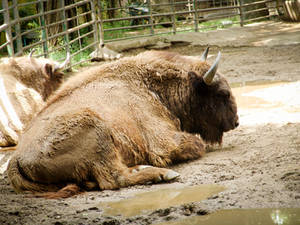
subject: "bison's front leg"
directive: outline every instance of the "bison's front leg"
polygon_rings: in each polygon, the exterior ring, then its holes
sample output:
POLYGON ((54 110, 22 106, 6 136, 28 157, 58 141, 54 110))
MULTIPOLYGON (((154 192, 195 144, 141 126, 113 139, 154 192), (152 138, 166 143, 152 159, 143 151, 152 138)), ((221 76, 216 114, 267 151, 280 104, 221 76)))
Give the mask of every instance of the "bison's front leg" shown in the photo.
POLYGON ((180 176, 178 173, 170 169, 162 168, 155 167, 147 165, 140 165, 129 168, 125 165, 120 162, 115 161, 110 165, 114 166, 105 165, 108 167, 105 168, 99 165, 95 165, 94 171, 94 175, 101 190, 112 189, 116 189, 129 186, 141 184, 156 183, 166 181, 170 181, 175 179, 180 176))
POLYGON ((171 150, 170 153, 170 158, 173 164, 174 163, 185 162, 185 161, 192 160, 200 158, 205 154, 205 150, 206 146, 202 139, 198 136, 182 132, 179 132, 174 135, 174 139, 177 144, 177 147, 171 150))
POLYGON ((180 174, 170 169, 160 168, 147 165, 140 165, 133 167, 129 168, 130 173, 127 174, 127 178, 131 185, 138 184, 144 184, 150 182, 156 183, 164 181, 170 181, 175 179, 179 177, 181 175, 180 174))

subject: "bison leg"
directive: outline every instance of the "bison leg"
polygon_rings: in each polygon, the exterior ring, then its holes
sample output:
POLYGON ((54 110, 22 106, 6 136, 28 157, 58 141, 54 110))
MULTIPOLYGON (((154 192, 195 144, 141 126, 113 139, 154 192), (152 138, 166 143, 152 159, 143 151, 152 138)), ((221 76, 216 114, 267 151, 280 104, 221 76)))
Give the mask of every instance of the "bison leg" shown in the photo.
POLYGON ((174 180, 175 178, 180 177, 178 173, 172 170, 164 168, 160 168, 146 165, 139 165, 134 167, 128 168, 124 164, 120 165, 119 163, 113 163, 114 167, 106 168, 105 170, 102 166, 101 168, 97 166, 94 171, 94 175, 101 190, 110 189, 116 189, 129 186, 141 184, 155 183, 174 180), (115 169, 118 168, 118 170, 115 169))
POLYGON ((205 149, 206 147, 203 141, 200 137, 193 135, 185 133, 177 133, 175 136, 175 141, 178 143, 177 148, 173 149, 170 153, 170 156, 172 163, 184 162, 185 161, 201 158, 205 153, 205 149))
POLYGON ((127 173, 127 178, 130 183, 130 185, 139 184, 145 184, 149 182, 158 183, 158 182, 169 181, 173 180, 179 177, 181 175, 180 174, 170 169, 160 168, 147 165, 140 165, 133 167, 129 168, 130 173, 128 175, 127 173))

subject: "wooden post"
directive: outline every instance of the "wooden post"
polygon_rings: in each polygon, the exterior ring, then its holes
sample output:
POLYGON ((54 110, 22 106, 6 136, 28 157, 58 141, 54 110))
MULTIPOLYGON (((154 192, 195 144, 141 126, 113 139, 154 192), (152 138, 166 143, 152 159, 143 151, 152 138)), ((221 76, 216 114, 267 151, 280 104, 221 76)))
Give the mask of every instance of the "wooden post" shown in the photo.
POLYGON ((199 30, 199 25, 198 27, 199 22, 199 18, 197 8, 198 10, 198 7, 197 0, 195 0, 193 1, 194 11, 194 18, 195 32, 198 32, 199 30))
POLYGON ((42 29, 42 33, 43 49, 44 57, 47 58, 48 56, 48 42, 47 44, 48 36, 47 29, 45 25, 47 24, 45 24, 44 7, 44 0, 39 0, 39 7, 38 7, 41 14, 42 12, 42 15, 40 17, 40 24, 42 29))
MULTIPOLYGON (((79 45, 80 51, 82 48, 82 43, 80 29, 77 30, 77 32, 79 45)), ((76 17, 76 24, 79 25, 79 19, 80 18, 76 17)), ((78 8, 76 5, 75 10, 76 10, 76 14, 78 14, 79 13, 78 8)), ((86 22, 88 22, 87 20, 86 22)))
POLYGON ((100 41, 99 45, 102 47, 104 44, 104 39, 103 24, 102 15, 101 2, 102 1, 98 0, 98 11, 99 15, 98 17, 99 23, 98 21, 99 35, 100 38, 99 43, 100 41))
POLYGON ((172 9, 172 22, 173 34, 176 34, 176 22, 175 13, 175 9, 174 0, 171 0, 172 7, 171 5, 172 9))
POLYGON ((93 32, 94 30, 93 34, 94 40, 95 40, 97 44, 96 45, 96 49, 98 53, 99 45, 99 38, 98 33, 97 20, 95 5, 94 1, 90 1, 92 14, 93 26, 93 32))
POLYGON ((2 6, 4 10, 5 8, 4 17, 4 23, 8 25, 8 26, 5 31, 6 38, 7 44, 8 42, 7 49, 9 56, 14 56, 14 48, 12 38, 11 26, 10 22, 10 18, 8 6, 8 0, 2 0, 2 6))
POLYGON ((193 16, 191 14, 191 5, 190 1, 192 0, 188 0, 188 5, 187 3, 188 9, 188 10, 190 13, 189 12, 189 17, 193 16))
MULTIPOLYGON (((59 1, 59 5, 62 9, 63 7, 62 16, 62 21, 63 19, 62 28, 63 32, 67 32, 64 35, 64 46, 66 47, 65 50, 66 48, 66 53, 70 53, 69 40, 68 25, 66 19, 66 18, 65 1, 59 1)), ((68 65, 72 64, 71 63, 72 56, 71 55, 70 61, 68 65)))
POLYGON ((17 0, 13 0, 13 2, 14 18, 17 22, 15 26, 15 28, 17 39, 17 55, 22 55, 23 53, 23 47, 21 35, 21 31, 19 17, 18 5, 18 1, 17 0))
POLYGON ((154 35, 154 27, 153 20, 152 11, 151 0, 147 0, 147 4, 149 11, 150 16, 149 21, 151 25, 150 30, 151 35, 154 35))
POLYGON ((244 12, 243 7, 244 1, 243 0, 239 0, 239 4, 240 18, 240 26, 243 27, 244 23, 244 17, 243 10, 244 12))

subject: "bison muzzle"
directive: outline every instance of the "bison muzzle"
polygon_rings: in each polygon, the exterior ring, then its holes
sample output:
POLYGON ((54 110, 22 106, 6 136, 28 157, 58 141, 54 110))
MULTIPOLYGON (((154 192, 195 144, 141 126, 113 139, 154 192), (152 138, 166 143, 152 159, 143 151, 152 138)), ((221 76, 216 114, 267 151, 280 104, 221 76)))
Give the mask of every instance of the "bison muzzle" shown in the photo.
POLYGON ((205 152, 205 143, 221 143, 223 133, 235 128, 238 124, 238 120, 236 103, 229 86, 224 77, 217 72, 217 68, 220 58, 220 53, 211 67, 206 61, 207 51, 203 54, 202 58, 179 55, 175 53, 158 51, 148 51, 133 57, 124 58, 118 61, 105 64, 80 73, 64 83, 57 93, 49 100, 48 104, 30 124, 23 133, 16 151, 11 160, 8 167, 9 178, 16 191, 50 192, 62 190, 48 197, 58 197, 67 196, 68 188, 60 189, 71 183, 72 188, 77 187, 83 190, 98 189, 116 189, 132 185, 173 180, 180 175, 174 171, 166 168, 172 164, 200 158, 205 152))

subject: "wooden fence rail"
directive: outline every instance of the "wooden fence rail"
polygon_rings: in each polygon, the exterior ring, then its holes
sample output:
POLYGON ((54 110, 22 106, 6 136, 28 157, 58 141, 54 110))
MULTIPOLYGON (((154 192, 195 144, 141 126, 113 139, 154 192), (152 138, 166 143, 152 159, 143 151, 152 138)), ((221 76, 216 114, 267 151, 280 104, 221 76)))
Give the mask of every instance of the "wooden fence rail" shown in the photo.
POLYGON ((261 0, 257 1, 243 0, 173 0, 163 1, 147 0, 144 4, 113 7, 109 8, 102 0, 83 0, 59 1, 55 9, 49 9, 47 0, 35 0, 25 2, 20 0, 1 0, 0 13, 0 55, 18 56, 29 53, 33 49, 37 50, 36 56, 50 57, 60 61, 66 57, 67 52, 71 52, 71 67, 90 60, 89 53, 97 49, 105 43, 120 40, 164 34, 174 34, 179 32, 192 31, 196 32, 209 29, 214 27, 238 24, 242 27, 245 23, 273 16, 270 12, 277 9, 277 0, 261 0), (217 21, 209 26, 207 21, 217 21))

